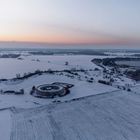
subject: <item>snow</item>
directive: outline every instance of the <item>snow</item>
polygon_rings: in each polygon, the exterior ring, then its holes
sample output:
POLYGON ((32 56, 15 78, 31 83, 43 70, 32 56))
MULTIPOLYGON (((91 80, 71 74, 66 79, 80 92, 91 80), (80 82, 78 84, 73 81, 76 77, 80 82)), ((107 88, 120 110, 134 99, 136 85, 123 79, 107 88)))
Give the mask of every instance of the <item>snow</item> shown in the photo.
POLYGON ((120 56, 118 57, 122 56, 120 57, 125 56, 125 57, 128 56, 133 56, 137 54, 139 54, 139 52, 133 52, 135 53, 129 52, 119 52, 113 51, 115 52, 105 52, 105 54, 112 56, 120 56))
POLYGON ((125 65, 135 67, 140 67, 140 62, 138 61, 126 61, 122 60, 124 61, 117 61, 114 63, 121 65, 125 65))
POLYGON ((11 123, 11 112, 8 110, 1 111, 0 109, 0 139, 3 140, 10 140, 11 128, 12 124, 11 123))
POLYGON ((24 73, 33 72, 38 69, 41 70, 46 70, 50 69, 55 70, 61 70, 75 68, 79 69, 81 68, 88 69, 96 67, 94 66, 99 67, 97 66, 90 61, 93 59, 93 56, 86 56, 82 55, 80 56, 22 56, 23 60, 20 60, 13 58, 8 59, 10 58, 4 59, 6 58, 0 58, 0 66, 1 66, 0 70, 1 76, 0 74, 0 79, 3 78, 11 78, 16 77, 16 74, 20 73, 22 76, 24 73), (69 62, 69 66, 66 66, 65 63, 67 61, 69 62), (37 61, 38 60, 40 61, 37 61))
POLYGON ((61 75, 44 74, 44 75, 33 77, 23 81, 17 84, 13 84, 7 83, 9 84, 0 83, 0 89, 7 90, 7 89, 12 90, 20 90, 22 87, 25 91, 25 95, 0 95, 0 108, 11 107, 11 106, 25 108, 35 107, 40 105, 49 104, 56 100, 64 101, 82 97, 86 96, 99 94, 105 92, 113 91, 117 89, 110 86, 109 86, 97 83, 98 82, 90 83, 89 83, 85 81, 81 81, 77 79, 72 79, 63 75, 59 76, 61 75), (44 84, 50 84, 55 82, 65 82, 70 84, 74 84, 74 88, 73 86, 70 90, 70 94, 66 96, 57 98, 55 99, 44 99, 36 98, 30 95, 31 88, 35 85, 36 86, 44 84))
MULTIPOLYGON (((21 76, 25 73, 32 72, 39 70, 61 70, 82 69, 87 71, 76 72, 76 75, 65 72, 59 72, 51 74, 36 75, 24 80, 12 81, 4 81, 0 82, 0 90, 6 91, 7 90, 12 90, 19 91, 20 89, 24 89, 25 93, 24 95, 0 95, 0 139, 5 140, 46 140, 46 138, 49 140, 83 140, 100 139, 109 140, 113 139, 120 140, 140 140, 140 112, 139 114, 140 107, 140 86, 136 86, 132 88, 134 81, 124 76, 125 75, 119 76, 115 73, 111 75, 115 81, 111 86, 98 83, 98 80, 110 80, 104 78, 103 69, 90 61, 95 58, 115 57, 113 56, 99 56, 77 55, 50 55, 46 56, 36 55, 27 55, 29 52, 22 52, 20 58, 23 59, 11 58, 0 58, 0 79, 3 78, 10 79, 16 77, 16 74, 21 74, 21 76), (29 94, 33 86, 37 86, 45 84, 50 84, 55 82, 62 82, 72 84, 75 86, 70 89, 70 94, 63 97, 57 97, 53 99, 40 99, 29 94), (129 83, 132 92, 128 92, 119 90, 114 87, 128 85, 129 83), (97 67, 99 70, 95 71, 93 70, 97 67), (64 64, 68 61, 68 65, 64 64), (7 108, 10 110, 3 110, 7 108)), ((20 52, 12 52, 17 54, 20 52)))
POLYGON ((11 140, 22 140, 20 139, 29 140, 56 140, 54 139, 61 140, 90 140, 94 139, 103 140, 140 140, 140 124, 139 126, 140 118, 140 96, 135 94, 124 91, 117 91, 115 92, 110 92, 105 94, 87 97, 86 98, 75 101, 64 103, 55 104, 47 106, 43 106, 35 109, 31 109, 19 110, 14 115, 14 124, 12 128, 13 132, 11 136, 11 140))
POLYGON ((138 84, 138 85, 133 87, 132 89, 131 87, 132 92, 137 93, 135 94, 140 94, 140 84, 138 84))
POLYGON ((50 69, 55 70, 66 70, 64 69, 70 70, 74 68, 75 69, 82 69, 87 70, 90 72, 84 73, 80 72, 78 73, 81 78, 77 77, 76 76, 72 78, 68 77, 68 73, 63 73, 63 75, 57 74, 45 74, 38 76, 34 76, 25 80, 21 81, 11 82, 10 81, 6 82, 1 82, 0 85, 0 90, 6 91, 7 90, 12 90, 19 91, 20 89, 24 89, 25 93, 25 95, 0 95, 0 108, 13 107, 19 107, 24 108, 37 107, 37 106, 49 104, 56 100, 64 101, 82 97, 87 96, 99 94, 105 92, 113 91, 117 89, 116 88, 98 83, 97 80, 99 78, 101 71, 98 72, 94 71, 91 72, 88 70, 92 69, 92 70, 96 68, 101 69, 100 67, 90 61, 94 58, 102 58, 106 56, 99 56, 77 55, 44 55, 32 55, 26 56, 22 51, 21 56, 22 60, 17 59, 13 58, 0 58, 0 74, 1 72, 0 78, 12 78, 16 76, 19 72, 22 76, 24 73, 33 72, 38 69, 41 70, 46 70, 50 69), (70 84, 74 84, 74 87, 70 89, 70 94, 66 96, 61 98, 51 99, 39 99, 34 97, 29 94, 33 86, 38 86, 44 84, 50 84, 54 82, 65 82, 70 84), (96 80, 92 83, 87 82, 87 80, 94 76, 96 76, 96 80), (68 62, 68 65, 65 65, 65 62, 68 62), (84 77, 86 76, 87 78, 84 77))

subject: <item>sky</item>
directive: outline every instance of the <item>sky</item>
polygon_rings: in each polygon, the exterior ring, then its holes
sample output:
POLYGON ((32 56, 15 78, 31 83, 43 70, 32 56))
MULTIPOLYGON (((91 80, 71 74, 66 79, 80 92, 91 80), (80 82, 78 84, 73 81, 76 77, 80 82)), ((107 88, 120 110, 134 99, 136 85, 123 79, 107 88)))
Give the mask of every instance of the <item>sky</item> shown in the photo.
POLYGON ((56 43, 73 44, 131 44, 136 43, 140 44, 140 0, 0 0, 0 41, 11 41, 42 42, 51 43, 58 44, 56 43))

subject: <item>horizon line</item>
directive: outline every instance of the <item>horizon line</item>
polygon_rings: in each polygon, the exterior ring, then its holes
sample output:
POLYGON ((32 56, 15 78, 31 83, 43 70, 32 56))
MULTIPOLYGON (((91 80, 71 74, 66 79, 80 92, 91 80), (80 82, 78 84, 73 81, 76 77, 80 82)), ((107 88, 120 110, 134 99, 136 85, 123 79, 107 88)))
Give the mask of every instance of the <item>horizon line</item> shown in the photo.
POLYGON ((77 43, 79 42, 73 43, 67 43, 53 42, 47 42, 33 41, 0 41, 0 43, 27 43, 31 44, 29 43, 34 44, 42 44, 46 45, 44 44, 49 45, 140 45, 140 42, 107 42, 105 43, 106 42, 98 43, 100 42, 96 43, 85 43, 87 42, 83 43, 77 43))

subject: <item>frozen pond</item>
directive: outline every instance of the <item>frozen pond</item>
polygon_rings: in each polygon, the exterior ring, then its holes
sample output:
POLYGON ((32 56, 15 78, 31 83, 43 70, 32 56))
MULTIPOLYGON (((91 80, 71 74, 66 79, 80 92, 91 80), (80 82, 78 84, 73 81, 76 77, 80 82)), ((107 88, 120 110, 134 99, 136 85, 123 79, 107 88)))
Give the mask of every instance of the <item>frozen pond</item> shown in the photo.
POLYGON ((117 61, 114 63, 121 65, 126 65, 134 67, 140 67, 140 61, 117 61))
POLYGON ((60 70, 76 68, 79 69, 83 68, 84 69, 91 69, 95 67, 96 65, 91 62, 91 61, 93 58, 93 56, 86 56, 82 55, 76 56, 69 56, 65 55, 67 56, 22 56, 22 60, 11 58, 0 58, 0 79, 7 78, 12 78, 16 77, 16 74, 20 74, 23 75, 24 73, 33 72, 39 69, 40 70, 46 70, 50 69, 55 70, 60 70), (66 60, 69 64, 70 65, 65 66, 66 60))

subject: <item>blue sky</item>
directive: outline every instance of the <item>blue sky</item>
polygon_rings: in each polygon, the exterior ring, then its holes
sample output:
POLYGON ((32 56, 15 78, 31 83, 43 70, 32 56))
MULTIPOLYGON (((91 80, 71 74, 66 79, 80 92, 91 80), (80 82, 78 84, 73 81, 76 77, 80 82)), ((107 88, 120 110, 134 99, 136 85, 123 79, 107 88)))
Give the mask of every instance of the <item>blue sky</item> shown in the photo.
POLYGON ((27 41, 38 42, 61 43, 90 43, 96 44, 117 43, 129 43, 140 42, 140 15, 139 17, 140 9, 140 0, 0 0, 0 41, 27 41))

